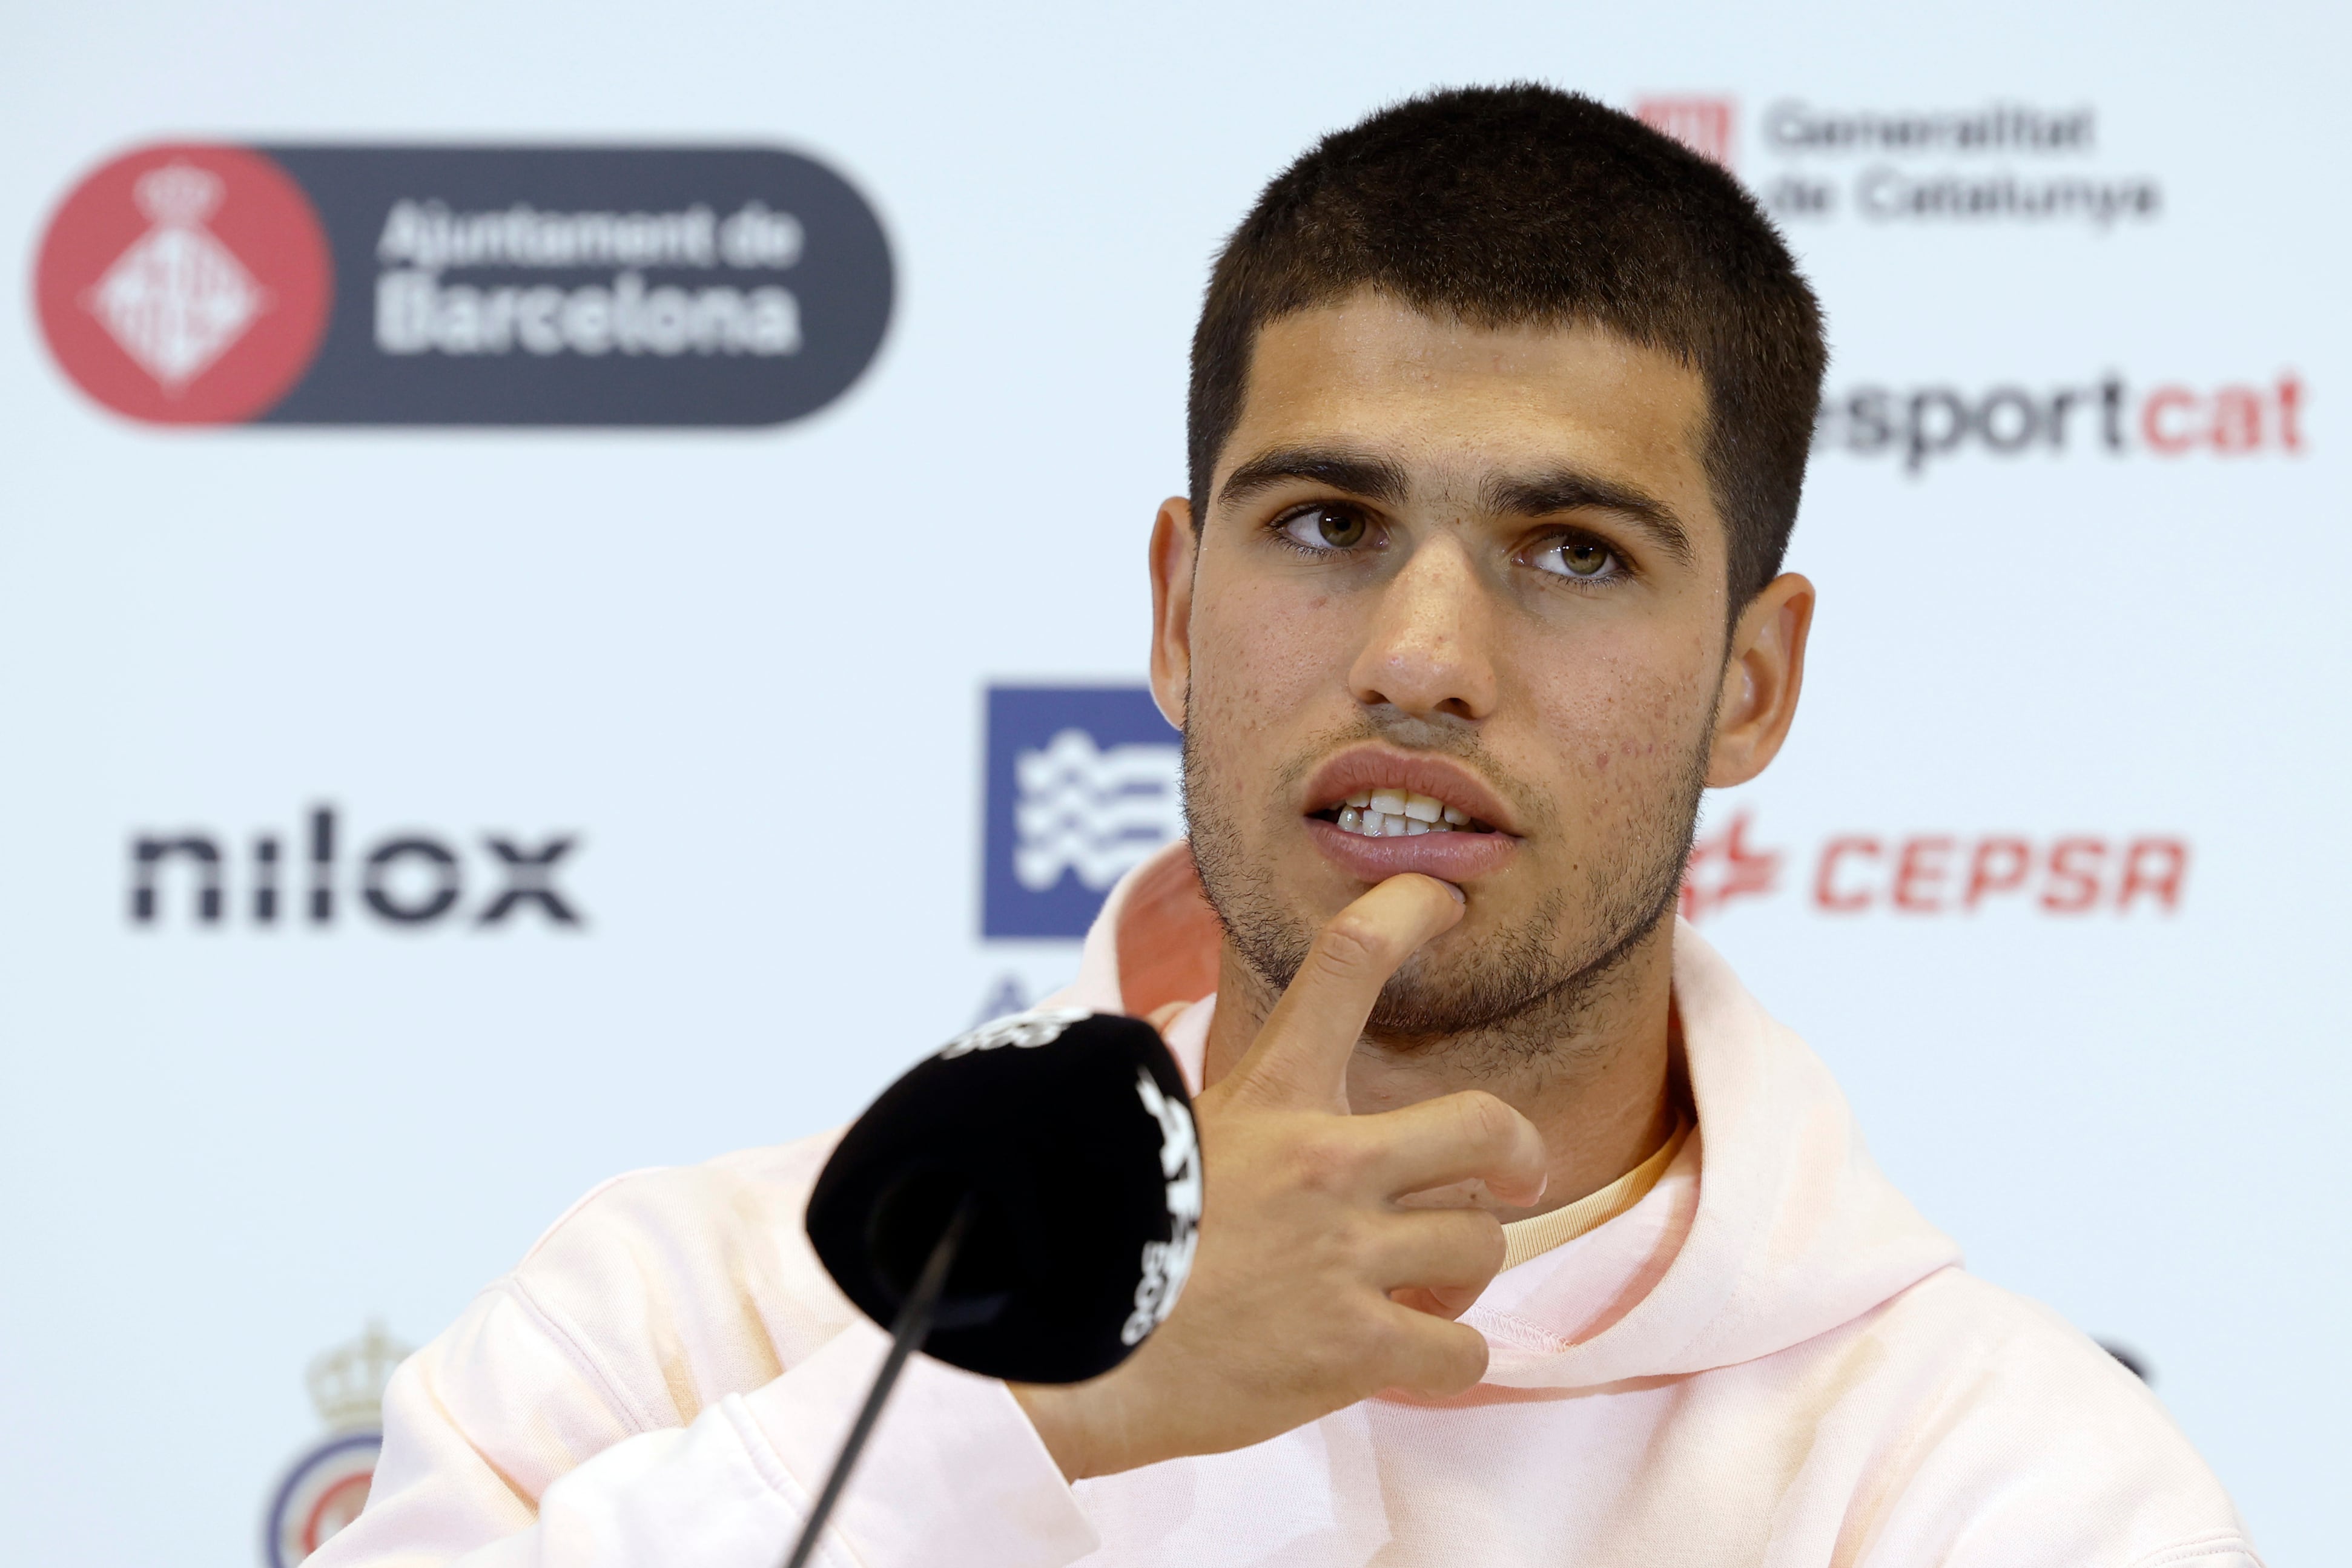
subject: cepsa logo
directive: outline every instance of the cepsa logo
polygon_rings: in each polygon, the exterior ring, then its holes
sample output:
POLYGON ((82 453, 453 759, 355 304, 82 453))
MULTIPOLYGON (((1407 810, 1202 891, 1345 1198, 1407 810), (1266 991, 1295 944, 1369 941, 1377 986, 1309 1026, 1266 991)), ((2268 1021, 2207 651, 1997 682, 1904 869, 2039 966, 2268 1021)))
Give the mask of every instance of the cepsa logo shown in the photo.
POLYGON ((1742 808, 1725 827, 1695 842, 1681 894, 1680 911, 1685 919, 1700 921, 1744 899, 1795 893, 1816 913, 1831 915, 1978 915, 2007 911, 2060 917, 2122 916, 2139 910, 2168 916, 2179 908, 2189 867, 2189 842, 2180 834, 2068 833, 2037 836, 2006 832, 1854 832, 1832 835, 1807 854, 1763 845, 1752 839, 1753 812, 1742 808))
POLYGON ((1973 451, 1998 458, 2095 451, 2116 456, 2141 454, 2168 458, 2203 455, 2226 458, 2304 455, 2308 391, 2299 373, 2288 369, 2267 380, 2201 385, 2175 381, 2140 389, 2116 373, 2075 383, 2039 387, 2012 382, 1973 391, 1949 383, 1898 387, 1864 383, 1824 397, 1816 424, 1815 449, 1895 461, 1906 474, 1916 476, 1939 461, 1973 451))
POLYGON ((320 930, 337 925, 347 906, 390 928, 420 931, 448 922, 479 930, 511 929, 530 923, 576 932, 584 925, 582 911, 555 880, 579 845, 580 834, 569 831, 532 836, 496 831, 471 835, 408 828, 382 832, 353 851, 338 806, 315 805, 293 831, 267 827, 252 833, 240 858, 236 836, 200 827, 134 831, 128 841, 129 921, 136 928, 153 928, 166 923, 166 906, 177 902, 188 925, 217 928, 228 923, 265 931, 296 924, 320 930), (461 906, 470 883, 468 861, 488 873, 485 895, 470 908, 461 906), (229 883, 233 859, 245 862, 233 888, 229 883))
POLYGON ((135 419, 163 423, 765 425, 803 416, 840 396, 875 358, 890 314, 894 284, 888 246, 872 209, 837 173, 803 156, 770 148, 243 147, 170 143, 124 154, 90 174, 62 201, 36 261, 36 307, 53 355, 67 375, 100 403, 135 419))

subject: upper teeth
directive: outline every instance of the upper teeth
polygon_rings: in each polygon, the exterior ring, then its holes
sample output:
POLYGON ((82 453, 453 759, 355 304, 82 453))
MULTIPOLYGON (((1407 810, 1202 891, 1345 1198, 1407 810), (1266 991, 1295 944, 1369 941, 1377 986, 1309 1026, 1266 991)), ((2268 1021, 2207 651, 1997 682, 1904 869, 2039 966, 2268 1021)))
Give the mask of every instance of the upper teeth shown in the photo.
POLYGON ((1413 836, 1433 831, 1450 831, 1470 822, 1467 813, 1433 798, 1395 788, 1362 790, 1349 797, 1339 816, 1338 825, 1344 831, 1374 837, 1413 836))

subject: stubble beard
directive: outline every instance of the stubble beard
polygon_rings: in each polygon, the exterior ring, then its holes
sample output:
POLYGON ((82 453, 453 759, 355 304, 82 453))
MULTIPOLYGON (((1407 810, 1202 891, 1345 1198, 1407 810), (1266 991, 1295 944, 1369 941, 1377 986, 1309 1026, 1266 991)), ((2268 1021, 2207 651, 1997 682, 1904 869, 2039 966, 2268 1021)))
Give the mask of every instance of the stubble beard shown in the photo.
MULTIPOLYGON (((1577 1040, 1622 987, 1631 960, 1675 906, 1695 834, 1707 763, 1704 738, 1679 758, 1667 790, 1646 800, 1639 815, 1590 857, 1580 888, 1552 887, 1528 916, 1452 954, 1443 965, 1416 954, 1383 988, 1370 1016, 1366 1033, 1390 1050, 1407 1054, 1443 1053, 1468 1063, 1515 1071, 1575 1051, 1577 1040)), ((1184 806, 1192 848, 1205 894, 1235 953, 1273 998, 1286 988, 1306 961, 1316 933, 1283 899, 1265 860, 1250 853, 1211 752, 1189 725, 1182 747, 1184 806)), ((1508 784, 1483 758, 1475 739, 1445 732, 1409 720, 1412 737, 1367 716, 1358 727, 1310 747, 1276 778, 1274 795, 1285 800, 1318 760, 1345 745, 1375 738, 1442 753, 1472 767, 1499 789, 1508 784)), ((1524 789, 1505 789, 1532 835, 1551 832, 1559 817, 1552 804, 1524 789)))

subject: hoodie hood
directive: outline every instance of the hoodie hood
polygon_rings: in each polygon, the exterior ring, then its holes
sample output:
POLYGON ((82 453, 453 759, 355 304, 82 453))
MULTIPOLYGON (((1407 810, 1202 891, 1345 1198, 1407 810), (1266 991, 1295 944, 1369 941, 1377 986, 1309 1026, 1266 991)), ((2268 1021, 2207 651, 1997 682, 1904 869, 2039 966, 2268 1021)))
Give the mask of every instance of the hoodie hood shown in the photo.
MULTIPOLYGON (((1660 1183, 1626 1214, 1499 1275, 1462 1321, 1481 1330, 1491 1344, 1486 1385, 1534 1389, 1591 1388, 1632 1379, 1688 1375, 1766 1356, 1852 1322, 1928 1275, 1960 1263, 1958 1249, 1897 1193, 1870 1158, 1846 1101, 1822 1063, 1795 1033, 1769 1017, 1718 954, 1686 923, 1676 921, 1673 986, 1698 1126, 1660 1183)), ((1134 869, 1114 888, 1086 942, 1078 977, 1054 1002, 1143 1015, 1171 1001, 1196 1002, 1166 1032, 1197 1092, 1217 966, 1218 930, 1202 900, 1188 846, 1179 841, 1134 869)))

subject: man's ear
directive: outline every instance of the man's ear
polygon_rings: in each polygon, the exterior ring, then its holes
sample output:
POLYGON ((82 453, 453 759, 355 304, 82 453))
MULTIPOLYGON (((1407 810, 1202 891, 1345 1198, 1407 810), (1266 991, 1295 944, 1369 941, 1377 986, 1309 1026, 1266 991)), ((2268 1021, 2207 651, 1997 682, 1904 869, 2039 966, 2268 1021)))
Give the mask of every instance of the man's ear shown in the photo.
POLYGON ((1188 499, 1171 497, 1160 507, 1150 538, 1150 561, 1153 611, 1150 680, 1156 704, 1168 721, 1181 731, 1185 726, 1185 704, 1190 676, 1190 627, 1196 540, 1188 499))
POLYGON ((1714 729, 1706 784, 1712 789, 1743 784, 1761 773, 1780 749, 1793 718, 1801 688, 1805 651, 1816 599, 1813 584, 1801 574, 1785 573, 1763 589, 1743 612, 1733 629, 1714 729))

